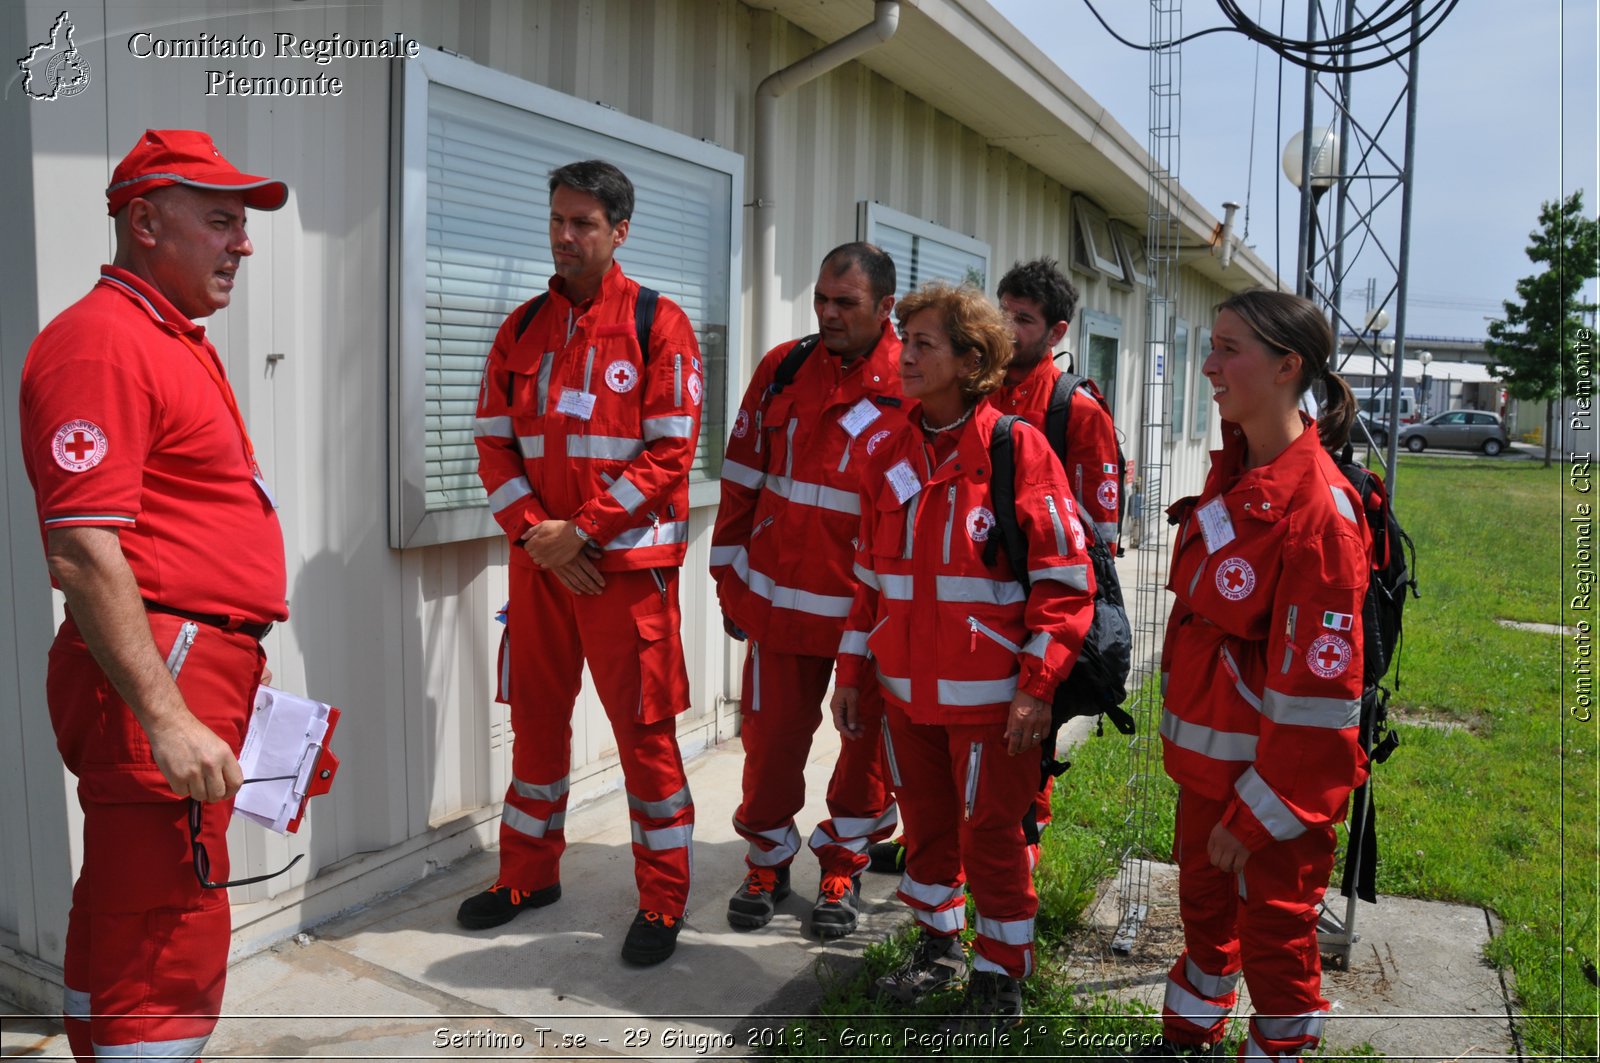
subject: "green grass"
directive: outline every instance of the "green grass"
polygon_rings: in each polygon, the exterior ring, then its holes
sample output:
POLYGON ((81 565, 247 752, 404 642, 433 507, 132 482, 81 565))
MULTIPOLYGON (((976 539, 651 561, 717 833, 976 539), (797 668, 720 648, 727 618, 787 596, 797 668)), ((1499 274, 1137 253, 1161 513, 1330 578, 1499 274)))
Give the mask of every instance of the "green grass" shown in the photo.
MULTIPOLYGON (((1572 720, 1562 708, 1562 637, 1503 628, 1497 618, 1560 624, 1573 573, 1562 569, 1561 545, 1573 546, 1561 509, 1564 470, 1526 462, 1405 458, 1398 471, 1397 506, 1401 521, 1416 542, 1422 597, 1407 604, 1400 690, 1392 703, 1403 745, 1376 773, 1381 892, 1484 906, 1499 915, 1504 931, 1490 943, 1487 960, 1514 975, 1525 1052, 1593 1058, 1599 994, 1584 972, 1597 960, 1596 724, 1572 720), (1453 732, 1419 724, 1422 720, 1459 725, 1453 732)), ((807 1043, 778 1048, 776 1054, 800 1057, 937 1055, 947 1058, 985 1057, 1092 1058, 1094 1050, 1068 1047, 1092 1035, 1155 1031, 1154 1018, 1131 1024, 1121 1002, 1079 996, 1047 944, 1073 933, 1098 883, 1113 873, 1127 818, 1128 746, 1110 734, 1075 750, 1035 879, 1041 899, 1037 927, 1039 972, 1027 982, 1028 1040, 971 1054, 905 1045, 907 1028, 932 1033, 954 997, 934 998, 908 1020, 869 1001, 866 987, 904 957, 905 936, 867 950, 865 968, 826 978, 820 1018, 789 1028, 807 1043), (881 1035, 889 1047, 840 1044, 846 1030, 856 1036, 881 1035)), ((1140 836, 1154 855, 1170 849, 1173 789, 1158 768, 1140 836)), ((1318 1059, 1377 1058, 1370 1046, 1318 1059)))

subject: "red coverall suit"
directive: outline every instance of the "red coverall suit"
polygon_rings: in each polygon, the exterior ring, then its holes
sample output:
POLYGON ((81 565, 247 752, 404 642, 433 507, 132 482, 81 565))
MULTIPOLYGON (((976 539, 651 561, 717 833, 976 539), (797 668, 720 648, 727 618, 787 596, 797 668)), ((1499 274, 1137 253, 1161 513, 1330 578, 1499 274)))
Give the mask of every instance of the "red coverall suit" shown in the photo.
POLYGON ((1163 1012, 1167 1040, 1176 1044, 1214 1043, 1222 1037, 1242 968, 1255 1009, 1242 1059, 1294 1060, 1318 1042, 1328 1003, 1320 994, 1317 910, 1334 862, 1335 824, 1344 818, 1350 793, 1367 775, 1357 733, 1363 677, 1361 611, 1369 573, 1369 537, 1359 497, 1323 450, 1312 425, 1270 464, 1244 472, 1245 441, 1236 424, 1223 422, 1223 440, 1201 496, 1177 502, 1169 512, 1181 521, 1167 588, 1176 594, 1162 653, 1164 711, 1161 726, 1166 771, 1180 786, 1174 841, 1187 949, 1171 969, 1163 1012), (1218 822, 1252 851, 1240 876, 1221 872, 1207 858, 1207 839, 1218 822))
POLYGON ((615 735, 627 790, 640 908, 681 917, 689 890, 693 806, 675 736, 675 717, 689 707, 676 578, 687 548, 688 474, 695 453, 704 383, 696 339, 685 313, 664 296, 658 301, 647 359, 639 349, 633 313, 638 286, 613 264, 592 301, 576 307, 564 296, 561 278, 551 279, 547 301, 518 337, 527 304, 510 314, 496 336, 485 368, 476 424, 479 470, 496 519, 511 539, 507 693, 514 732, 513 773, 502 816, 500 882, 529 893, 558 883, 571 755, 571 717, 586 660, 615 735), (531 560, 519 540, 544 519, 574 520, 604 552, 596 564, 606 582, 601 595, 576 595, 531 560))
MULTIPOLYGON (((20 388, 24 464, 36 495, 41 531, 78 527, 113 528, 145 601, 227 620, 228 629, 151 611, 150 630, 190 711, 239 752, 265 657, 254 634, 238 629, 287 618, 283 538, 272 503, 256 480, 225 374, 204 332, 134 274, 106 265, 96 288, 49 324, 29 350, 20 388)), ((60 753, 77 780, 84 821, 83 865, 73 892, 64 959, 66 1031, 78 1060, 143 1053, 185 1060, 199 1056, 214 1026, 223 996, 231 918, 226 891, 201 889, 192 862, 186 801, 176 797, 155 765, 141 725, 97 665, 69 611, 50 652, 46 693, 60 753)), ((230 801, 206 804, 201 827, 213 881, 227 880, 230 801)))
POLYGON ((1060 465, 1041 434, 1021 425, 1014 434, 1016 518, 1029 544, 1030 591, 1024 593, 1002 548, 991 566, 983 562, 984 543, 997 530, 989 486, 989 441, 1000 412, 981 404, 964 427, 929 444, 920 429, 921 407, 914 404, 890 438, 865 444, 857 573, 860 581, 838 652, 838 685, 860 688, 872 679, 868 656, 874 657, 886 705, 888 752, 905 818, 906 866, 898 891, 928 934, 955 935, 965 926, 964 880, 969 877, 978 915, 975 964, 980 969, 1025 978, 1033 968, 1033 923, 1037 906, 1021 820, 1038 788, 1038 754, 1008 755, 1005 728, 1010 703, 1018 689, 1048 701, 1075 661, 1092 615, 1093 578, 1084 537, 1060 465))
MULTIPOLYGON (((819 342, 782 393, 767 397, 774 372, 794 342, 775 347, 759 364, 733 424, 723 466, 721 503, 713 536, 711 567, 725 614, 750 638, 743 679, 742 732, 745 755, 741 804, 733 817, 735 829, 749 842, 748 865, 774 867, 789 865, 800 847, 794 817, 804 803, 804 767, 822 711, 841 631, 855 591, 852 540, 859 526, 859 457, 851 447, 903 422, 899 397, 899 340, 887 324, 873 350, 842 372, 839 359, 819 342)), ((854 876, 867 866, 866 846, 888 836, 898 821, 888 790, 880 735, 881 701, 875 691, 866 698, 867 735, 843 743, 827 792, 829 814, 809 839, 826 875, 854 876)))
MULTIPOLYGON (((1118 518, 1120 465, 1114 424, 1093 381, 1087 381, 1080 390, 1092 391, 1093 396, 1075 395, 1068 408, 1065 473, 1079 508, 1080 519, 1092 523, 1098 540, 1115 544, 1118 533, 1118 518)), ((1026 377, 1015 385, 1001 387, 986 400, 1002 413, 1020 416, 1039 431, 1044 432, 1047 410, 1061 371, 1049 357, 1042 357, 1026 377)), ((1039 836, 1052 820, 1051 796, 1054 779, 1046 778, 1040 787, 1034 805, 1034 837, 1039 836)))

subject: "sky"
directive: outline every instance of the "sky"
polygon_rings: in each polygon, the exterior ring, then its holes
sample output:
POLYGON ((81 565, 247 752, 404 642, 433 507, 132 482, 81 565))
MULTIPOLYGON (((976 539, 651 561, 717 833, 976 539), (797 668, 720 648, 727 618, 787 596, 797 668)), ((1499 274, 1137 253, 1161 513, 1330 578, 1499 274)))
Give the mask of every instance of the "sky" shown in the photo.
MULTIPOLYGON (((1595 0, 1463 0, 1419 50, 1407 336, 1484 337, 1487 319, 1503 316, 1502 300, 1514 297, 1516 280, 1540 270, 1525 254, 1542 203, 1582 190, 1588 217, 1599 208, 1600 164, 1597 160, 1597 5, 1595 0)), ((1249 205, 1248 244, 1286 280, 1295 273, 1297 192, 1279 168, 1283 147, 1302 124, 1305 72, 1284 62, 1281 128, 1278 110, 1279 59, 1238 33, 1213 34, 1183 45, 1180 58, 1181 114, 1178 178, 1185 188, 1220 220, 1225 199, 1249 205)), ((1083 0, 989 0, 993 5, 1144 145, 1148 138, 1149 64, 1147 53, 1121 46, 1096 21, 1083 0)), ((1378 127, 1397 98, 1404 77, 1394 65, 1352 78, 1353 111, 1363 126, 1378 127)), ((1369 276, 1389 285, 1395 274, 1370 243, 1347 273, 1345 314, 1361 319, 1369 276)), ((1149 39, 1150 7, 1142 0, 1092 0, 1103 17, 1125 38, 1142 44, 1149 39)), ((1240 0, 1240 7, 1273 30, 1285 16, 1285 36, 1304 37, 1308 7, 1298 0, 1240 0)), ((1214 1, 1193 0, 1183 6, 1183 34, 1227 23, 1214 1)), ((1398 192, 1375 214, 1383 248, 1399 255, 1398 192)), ((1398 114, 1381 142, 1400 156, 1404 118, 1398 114)), ((1331 105, 1319 105, 1318 123, 1332 117, 1331 105)), ((1359 9, 1372 12, 1375 0, 1360 0, 1359 9)), ((1242 209, 1234 232, 1245 231, 1242 209)), ((1323 0, 1329 13, 1342 5, 1323 0)))

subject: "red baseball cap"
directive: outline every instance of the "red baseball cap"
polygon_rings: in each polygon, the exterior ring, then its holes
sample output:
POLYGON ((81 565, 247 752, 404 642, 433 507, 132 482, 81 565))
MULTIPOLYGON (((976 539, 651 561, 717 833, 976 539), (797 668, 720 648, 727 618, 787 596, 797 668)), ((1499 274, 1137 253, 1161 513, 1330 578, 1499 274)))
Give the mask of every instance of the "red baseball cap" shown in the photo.
POLYGON ((289 192, 283 182, 241 172, 224 158, 206 133, 192 130, 146 130, 134 147, 117 166, 107 189, 108 214, 114 215, 132 199, 160 187, 178 184, 205 190, 242 192, 247 206, 262 210, 277 210, 285 204, 289 192))

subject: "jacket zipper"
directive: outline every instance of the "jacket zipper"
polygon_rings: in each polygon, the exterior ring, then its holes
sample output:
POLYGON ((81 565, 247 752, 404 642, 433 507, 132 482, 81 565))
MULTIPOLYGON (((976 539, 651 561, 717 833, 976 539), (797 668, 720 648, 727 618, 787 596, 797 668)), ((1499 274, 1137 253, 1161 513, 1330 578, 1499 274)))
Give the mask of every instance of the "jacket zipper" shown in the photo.
POLYGON ((794 450, 794 439, 798 426, 798 418, 791 418, 787 426, 786 439, 786 457, 784 477, 791 480, 793 476, 794 450))
POLYGON ((975 652, 977 647, 977 637, 981 633, 999 645, 1015 654, 1021 654, 1021 647, 988 627, 974 617, 969 615, 966 619, 971 633, 969 644, 969 652, 975 652))
POLYGON ((1067 541, 1064 527, 1052 495, 1046 494, 1045 499, 1054 530, 1059 556, 1066 556, 1068 552, 1067 547, 1067 541))
POLYGON ((674 407, 682 407, 682 353, 675 353, 674 358, 674 407))
POLYGON ((584 375, 584 384, 583 391, 587 394, 592 392, 591 384, 592 376, 592 370, 596 353, 595 347, 591 345, 588 349, 584 375))
POLYGON ((536 379, 536 413, 543 417, 547 412, 549 390, 554 358, 554 352, 545 352, 541 358, 536 379))
POLYGON ((970 819, 974 809, 978 786, 983 742, 973 742, 970 747, 965 794, 965 818, 970 819))
POLYGON ((762 450, 763 420, 763 410, 759 409, 755 412, 754 421, 754 431, 755 437, 754 452, 759 455, 762 450))
POLYGON ((769 516, 756 524, 751 533, 752 540, 775 521, 775 517, 769 516))
POLYGON ((851 454, 853 447, 849 442, 844 449, 843 455, 837 469, 838 472, 843 473, 846 469, 850 460, 851 454))
POLYGON ((652 545, 659 545, 660 519, 658 514, 652 512, 648 514, 651 520, 652 526, 652 545))
POLYGON ((955 503, 957 488, 955 483, 951 483, 948 490, 948 511, 943 543, 943 563, 948 566, 951 562, 951 543, 955 510, 955 503))
POLYGON ((913 555, 915 521, 919 502, 922 496, 921 491, 917 495, 913 496, 909 503, 907 513, 904 558, 910 560, 913 555))
POLYGON ((1297 618, 1297 606, 1292 604, 1288 607, 1285 634, 1285 649, 1281 673, 1286 675, 1289 671, 1292 663, 1295 648, 1293 643, 1297 618))
POLYGON ((166 661, 166 667, 172 678, 176 681, 196 638, 199 624, 191 621, 181 625, 179 632, 166 661))

